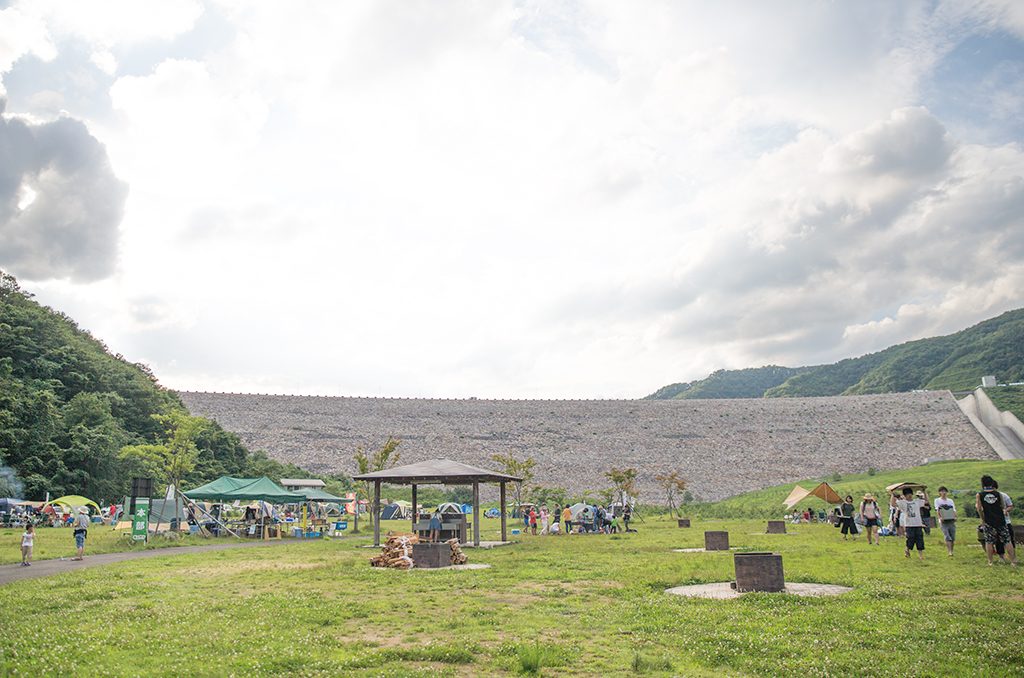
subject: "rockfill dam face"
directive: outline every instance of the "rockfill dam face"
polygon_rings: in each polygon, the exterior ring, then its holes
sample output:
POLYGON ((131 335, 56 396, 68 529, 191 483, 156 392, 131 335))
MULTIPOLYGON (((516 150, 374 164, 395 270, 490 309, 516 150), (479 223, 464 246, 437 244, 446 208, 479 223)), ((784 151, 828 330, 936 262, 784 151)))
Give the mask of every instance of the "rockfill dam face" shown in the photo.
POLYGON ((250 449, 261 449, 277 460, 298 464, 314 472, 354 472, 352 457, 357 447, 377 448, 391 436, 399 439, 402 464, 438 457, 493 468, 492 453, 509 453, 537 460, 534 483, 579 492, 609 487, 604 473, 612 468, 637 467, 642 500, 655 503, 663 498, 654 476, 675 470, 690 480, 690 492, 704 500, 715 500, 741 492, 787 482, 829 475, 902 468, 942 459, 998 459, 997 455, 967 419, 948 390, 883 395, 715 400, 468 400, 363 398, 179 392, 192 414, 210 417, 238 435, 250 449))

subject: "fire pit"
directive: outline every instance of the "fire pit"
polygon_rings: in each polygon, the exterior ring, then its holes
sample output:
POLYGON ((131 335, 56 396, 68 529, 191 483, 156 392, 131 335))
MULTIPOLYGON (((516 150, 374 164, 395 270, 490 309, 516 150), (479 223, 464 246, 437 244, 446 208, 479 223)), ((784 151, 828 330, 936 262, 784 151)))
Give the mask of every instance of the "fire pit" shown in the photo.
POLYGON ((782 592, 785 588, 785 582, 781 555, 768 552, 748 552, 734 554, 735 580, 733 587, 739 592, 782 592))
POLYGON ((412 557, 415 568, 433 568, 446 567, 451 564, 451 547, 446 543, 428 543, 416 543, 412 545, 412 557))
POLYGON ((705 543, 705 551, 729 550, 729 535, 728 531, 704 531, 705 543))
POLYGON ((688 518, 678 518, 678 528, 691 528, 691 520, 688 518))
POLYGON ((786 534, 786 526, 785 521, 781 520, 769 520, 767 523, 767 534, 786 534))

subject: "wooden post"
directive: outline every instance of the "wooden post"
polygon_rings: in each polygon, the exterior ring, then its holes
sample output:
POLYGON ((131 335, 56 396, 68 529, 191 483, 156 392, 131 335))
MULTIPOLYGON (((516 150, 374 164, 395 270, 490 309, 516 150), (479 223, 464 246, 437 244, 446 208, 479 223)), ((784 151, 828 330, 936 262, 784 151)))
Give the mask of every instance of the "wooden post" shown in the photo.
MULTIPOLYGON (((374 480, 374 494, 372 506, 372 515, 374 526, 374 546, 380 546, 380 527, 379 523, 380 509, 380 500, 381 480, 374 480)), ((358 506, 356 508, 358 512, 358 506)))
POLYGON ((501 533, 501 541, 503 542, 507 541, 506 516, 506 484, 503 480, 500 484, 500 511, 501 533))
POLYGON ((479 547, 480 543, 480 522, 479 499, 479 482, 474 480, 473 485, 473 537, 475 546, 479 547))
POLYGON ((418 515, 417 496, 417 484, 411 484, 412 500, 412 515, 411 519, 412 523, 411 533, 415 534, 418 515))

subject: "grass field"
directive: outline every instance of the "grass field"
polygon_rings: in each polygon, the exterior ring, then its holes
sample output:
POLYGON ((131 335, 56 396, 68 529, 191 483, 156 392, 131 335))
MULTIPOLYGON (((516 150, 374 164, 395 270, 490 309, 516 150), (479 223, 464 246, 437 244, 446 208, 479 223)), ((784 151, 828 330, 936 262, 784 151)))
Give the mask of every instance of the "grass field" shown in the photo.
MULTIPOLYGON (((107 527, 90 527, 87 538, 86 555, 178 546, 191 546, 209 544, 210 540, 186 535, 180 538, 155 537, 145 544, 131 541, 127 531, 115 531, 107 527)), ((37 528, 34 543, 33 560, 41 560, 75 556, 76 552, 72 528, 37 528)), ((16 563, 21 561, 20 546, 23 529, 5 529, 0 529, 0 564, 16 563)))
MULTIPOLYGON (((936 489, 941 485, 948 487, 961 504, 965 501, 973 505, 974 495, 980 488, 980 478, 984 473, 994 476, 1000 485, 1000 489, 1013 497, 1018 512, 1024 505, 1024 460, 1007 461, 943 461, 903 470, 843 476, 839 481, 826 477, 781 485, 742 494, 712 504, 695 504, 684 508, 686 512, 707 517, 736 518, 779 518, 785 511, 783 502, 797 483, 809 490, 819 483, 825 480, 842 495, 852 494, 857 504, 866 492, 872 492, 883 505, 887 500, 884 487, 899 482, 912 481, 926 484, 932 496, 937 496, 936 489)), ((800 507, 828 508, 824 502, 813 499, 801 503, 800 507)))
MULTIPOLYGON (((903 559, 902 545, 893 539, 873 548, 862 541, 843 543, 833 527, 792 526, 790 535, 768 536, 761 520, 695 522, 692 529, 678 529, 666 518, 648 518, 637 535, 524 537, 518 545, 490 550, 467 550, 471 562, 491 564, 491 569, 467 571, 399 571, 370 569, 366 537, 155 558, 0 586, 0 675, 498 675, 537 671, 543 675, 1009 675, 1020 671, 1024 650, 1016 640, 1024 629, 1023 573, 1004 565, 988 568, 966 520, 955 559, 946 559, 936 533, 929 538, 926 562, 903 559), (788 581, 844 584, 855 590, 837 598, 810 599, 778 594, 751 594, 733 601, 692 600, 664 594, 666 588, 691 583, 728 581, 733 573, 731 554, 675 553, 670 549, 702 545, 703 529, 729 529, 735 547, 782 552, 788 581)), ((483 537, 494 538, 498 521, 487 521, 483 537)))

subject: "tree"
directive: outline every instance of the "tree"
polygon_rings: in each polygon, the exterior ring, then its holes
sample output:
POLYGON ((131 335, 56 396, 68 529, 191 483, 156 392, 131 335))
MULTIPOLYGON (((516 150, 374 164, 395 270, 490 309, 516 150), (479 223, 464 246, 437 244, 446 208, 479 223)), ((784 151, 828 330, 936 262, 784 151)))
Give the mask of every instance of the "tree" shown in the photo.
MULTIPOLYGON (((384 445, 370 456, 362 447, 357 448, 354 458, 359 474, 365 474, 384 470, 395 465, 401 456, 397 449, 401 441, 390 436, 384 445)), ((354 528, 353 532, 358 532, 358 502, 362 494, 369 500, 371 495, 371 481, 364 481, 356 486, 356 494, 354 528)))
POLYGON ((499 465, 505 474, 521 478, 520 481, 513 482, 513 491, 516 508, 522 504, 523 490, 524 486, 528 486, 534 476, 534 469, 536 462, 531 456, 521 459, 512 454, 502 454, 496 453, 491 455, 491 459, 499 465))
POLYGON ((676 470, 669 473, 661 474, 654 477, 665 492, 667 504, 671 515, 675 515, 676 509, 676 505, 675 501, 676 493, 680 493, 684 502, 687 494, 688 479, 680 476, 676 470))
POLYGON ((619 496, 622 504, 625 505, 629 497, 635 497, 640 493, 636 483, 638 472, 636 468, 630 468, 616 469, 614 468, 605 473, 605 477, 612 482, 615 494, 619 496))
POLYGON ((565 488, 557 487, 547 487, 538 485, 530 488, 529 494, 531 501, 537 504, 558 507, 564 506, 567 502, 568 492, 565 488))

